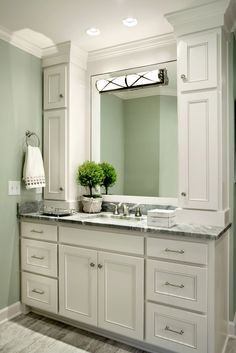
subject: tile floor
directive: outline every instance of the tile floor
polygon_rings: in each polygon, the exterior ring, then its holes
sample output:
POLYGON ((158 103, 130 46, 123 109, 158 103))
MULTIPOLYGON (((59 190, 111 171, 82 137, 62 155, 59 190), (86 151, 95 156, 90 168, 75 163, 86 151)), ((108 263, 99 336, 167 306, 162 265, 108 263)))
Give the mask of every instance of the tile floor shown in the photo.
POLYGON ((86 353, 84 352, 93 353, 147 353, 145 352, 126 345, 67 325, 32 313, 25 315, 21 315, 5 323, 0 326, 0 352, 3 353, 86 353))
MULTIPOLYGON (((41 316, 34 313, 30 313, 26 315, 21 315, 1 325, 0 326, 0 353, 148 353, 115 341, 73 327, 41 316)), ((225 353, 236 353, 236 338, 229 338, 225 353)))

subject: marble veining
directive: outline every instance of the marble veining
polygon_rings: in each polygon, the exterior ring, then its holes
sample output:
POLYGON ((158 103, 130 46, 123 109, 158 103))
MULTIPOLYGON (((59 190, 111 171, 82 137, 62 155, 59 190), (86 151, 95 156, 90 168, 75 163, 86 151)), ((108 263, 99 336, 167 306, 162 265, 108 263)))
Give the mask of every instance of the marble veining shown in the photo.
POLYGON ((231 224, 225 227, 188 224, 179 224, 174 226, 170 228, 156 227, 151 227, 147 225, 146 217, 139 221, 135 220, 129 220, 97 217, 93 214, 77 213, 71 216, 63 217, 50 217, 41 215, 38 211, 34 213, 25 213, 20 215, 23 220, 25 218, 45 221, 46 220, 53 223, 62 223, 69 224, 67 223, 82 225, 111 228, 115 229, 136 231, 139 232, 146 233, 151 236, 163 234, 172 235, 178 235, 178 236, 195 238, 213 240, 217 240, 230 228, 231 224))

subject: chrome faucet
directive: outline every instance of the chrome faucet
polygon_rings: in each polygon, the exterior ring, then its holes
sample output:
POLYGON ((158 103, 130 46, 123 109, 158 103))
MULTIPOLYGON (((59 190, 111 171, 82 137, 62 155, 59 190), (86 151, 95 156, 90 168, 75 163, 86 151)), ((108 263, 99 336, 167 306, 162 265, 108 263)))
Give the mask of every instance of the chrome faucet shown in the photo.
POLYGON ((129 209, 129 207, 124 203, 120 202, 117 206, 118 212, 119 214, 119 209, 122 208, 123 216, 128 216, 130 214, 129 209))
POLYGON ((130 212, 129 207, 125 204, 123 204, 123 215, 125 216, 129 216, 130 212))

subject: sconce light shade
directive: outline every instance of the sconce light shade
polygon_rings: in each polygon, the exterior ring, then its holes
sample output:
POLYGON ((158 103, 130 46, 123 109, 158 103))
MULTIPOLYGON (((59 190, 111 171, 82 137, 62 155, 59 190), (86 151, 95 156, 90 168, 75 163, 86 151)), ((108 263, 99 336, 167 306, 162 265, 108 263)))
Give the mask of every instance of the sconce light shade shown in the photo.
POLYGON ((150 71, 132 74, 127 75, 113 78, 105 79, 100 80, 96 81, 96 86, 97 90, 101 93, 115 90, 135 88, 138 87, 152 85, 167 85, 168 81, 167 70, 165 69, 159 69, 150 71))

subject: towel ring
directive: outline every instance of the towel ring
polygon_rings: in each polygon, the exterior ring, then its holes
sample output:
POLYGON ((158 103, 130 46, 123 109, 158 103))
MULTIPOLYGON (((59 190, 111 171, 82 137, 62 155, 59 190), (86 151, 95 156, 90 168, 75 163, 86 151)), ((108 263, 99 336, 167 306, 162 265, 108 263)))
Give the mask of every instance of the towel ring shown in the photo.
POLYGON ((36 141, 37 139, 36 144, 36 146, 32 145, 35 147, 40 147, 40 140, 37 134, 28 130, 25 132, 26 140, 26 144, 27 146, 31 145, 32 146, 30 143, 30 139, 32 136, 35 137, 36 141))

